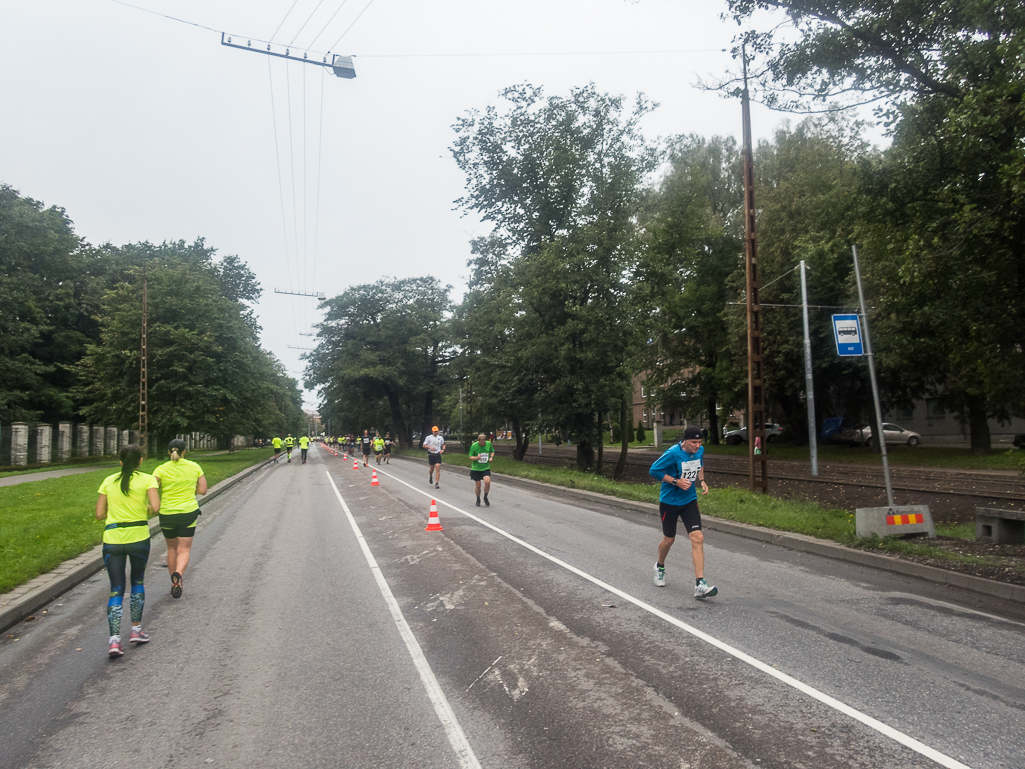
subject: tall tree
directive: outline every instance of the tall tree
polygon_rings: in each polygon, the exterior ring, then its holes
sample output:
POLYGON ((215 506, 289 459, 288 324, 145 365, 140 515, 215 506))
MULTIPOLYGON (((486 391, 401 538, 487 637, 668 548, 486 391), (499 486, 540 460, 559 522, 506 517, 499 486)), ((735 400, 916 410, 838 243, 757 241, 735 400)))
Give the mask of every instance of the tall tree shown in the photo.
POLYGON ((452 354, 448 316, 450 311, 449 286, 441 286, 433 276, 398 280, 388 280, 352 287, 342 295, 326 300, 326 320, 319 326, 317 347, 310 356, 305 378, 308 386, 321 388, 323 400, 321 411, 325 418, 334 418, 345 429, 369 428, 376 408, 373 404, 383 399, 386 403, 392 426, 402 445, 410 446, 415 424, 421 435, 429 433, 434 419, 434 399, 447 382, 446 366, 452 354), (360 401, 358 410, 352 410, 354 400, 360 401))
POLYGON ((997 0, 911 0, 894 4, 872 0, 769 2, 762 0, 729 0, 730 11, 742 22, 763 8, 784 9, 801 35, 796 42, 780 42, 770 33, 751 38, 765 62, 762 81, 767 101, 791 108, 853 95, 863 102, 879 99, 878 116, 893 132, 894 142, 880 170, 877 192, 881 201, 865 252, 867 266, 881 297, 880 325, 893 343, 888 352, 880 345, 880 354, 905 398, 935 392, 970 425, 973 450, 986 451, 990 443, 987 419, 1025 414, 1025 354, 1017 330, 1025 324, 1025 130, 1025 6, 997 0))
POLYGON ((655 166, 657 155, 640 134, 638 121, 654 107, 640 96, 631 110, 622 97, 598 93, 593 85, 572 90, 568 97, 544 97, 542 89, 526 85, 503 90, 507 110, 490 107, 457 120, 453 156, 467 177, 467 194, 456 203, 495 225, 491 237, 477 242, 465 319, 466 349, 473 358, 470 377, 495 400, 495 412, 504 411, 517 434, 518 456, 522 456, 531 427, 555 423, 575 433, 579 466, 591 468, 601 433, 601 415, 619 404, 631 381, 628 356, 632 341, 629 277, 636 263, 635 222, 641 179, 655 166), (503 376, 497 377, 492 363, 499 362, 503 376))

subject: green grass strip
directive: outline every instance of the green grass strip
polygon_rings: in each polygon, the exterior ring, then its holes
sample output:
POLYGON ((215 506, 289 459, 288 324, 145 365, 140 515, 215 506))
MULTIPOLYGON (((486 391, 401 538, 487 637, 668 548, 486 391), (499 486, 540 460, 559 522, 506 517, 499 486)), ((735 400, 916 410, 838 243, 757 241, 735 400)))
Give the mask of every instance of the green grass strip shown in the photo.
MULTIPOLYGON (((101 543, 104 524, 94 518, 97 490, 103 479, 116 470, 106 468, 87 473, 30 482, 0 488, 0 593, 8 592, 18 586, 101 543)), ((210 487, 273 455, 270 449, 255 449, 211 456, 189 455, 202 466, 210 487)), ((149 459, 144 462, 142 469, 151 473, 164 459, 149 459)))

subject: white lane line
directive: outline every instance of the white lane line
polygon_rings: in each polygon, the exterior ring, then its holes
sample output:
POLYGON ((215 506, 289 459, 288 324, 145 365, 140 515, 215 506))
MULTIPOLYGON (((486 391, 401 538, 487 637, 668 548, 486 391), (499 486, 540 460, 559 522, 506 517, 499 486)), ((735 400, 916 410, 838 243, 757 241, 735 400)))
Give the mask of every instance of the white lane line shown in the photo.
POLYGON ((467 769, 482 769, 439 684, 418 642, 407 623, 363 535, 331 476, 330 472, 326 471, 327 477, 357 539, 376 582, 418 672, 450 743, 455 752, 460 767, 467 769))
POLYGON ((727 644, 619 589, 614 587, 518 538, 491 523, 419 489, 388 472, 377 470, 382 474, 397 481, 415 492, 431 499, 475 521, 527 549, 658 617, 701 640, 818 701, 860 722, 872 729, 948 769, 971 769, 968 766, 940 752, 872 717, 818 690, 727 644))

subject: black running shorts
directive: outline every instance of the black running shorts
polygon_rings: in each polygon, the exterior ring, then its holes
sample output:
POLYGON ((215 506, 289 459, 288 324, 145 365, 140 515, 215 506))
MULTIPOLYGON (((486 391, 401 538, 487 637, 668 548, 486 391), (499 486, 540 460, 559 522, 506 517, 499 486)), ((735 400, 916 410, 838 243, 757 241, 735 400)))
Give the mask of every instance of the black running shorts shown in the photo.
POLYGON ((431 453, 428 455, 429 461, 429 465, 433 466, 433 465, 442 463, 442 458, 440 453, 431 453))
POLYGON ((481 481, 486 477, 490 478, 491 473, 489 468, 484 470, 470 470, 470 477, 472 481, 481 481))
POLYGON ((182 537, 193 537, 196 529, 195 524, 201 511, 197 510, 191 513, 171 514, 167 515, 159 514, 161 531, 166 539, 182 537))
POLYGON ((684 505, 676 505, 660 502, 659 508, 662 521, 662 528, 664 536, 668 538, 675 538, 677 534, 677 523, 679 519, 683 519, 684 527, 688 534, 693 531, 701 531, 702 525, 697 500, 694 500, 684 505))

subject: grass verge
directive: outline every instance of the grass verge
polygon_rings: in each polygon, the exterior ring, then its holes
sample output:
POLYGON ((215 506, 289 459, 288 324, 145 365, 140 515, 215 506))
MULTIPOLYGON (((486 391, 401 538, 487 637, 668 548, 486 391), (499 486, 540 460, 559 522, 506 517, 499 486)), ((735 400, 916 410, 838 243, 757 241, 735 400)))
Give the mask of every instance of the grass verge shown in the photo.
MULTIPOLYGON (((856 535, 855 514, 840 509, 824 508, 813 502, 779 499, 736 488, 725 487, 711 490, 708 496, 699 497, 702 513, 712 517, 782 531, 802 534, 839 543, 847 546, 901 555, 911 555, 947 561, 990 566, 999 565, 994 558, 953 552, 941 548, 908 541, 898 537, 859 539, 856 535)), ((491 465, 494 472, 651 504, 653 512, 657 509, 659 489, 658 484, 618 482, 608 478, 571 469, 528 464, 497 456, 491 465)), ((937 526, 938 535, 969 541, 974 540, 974 526, 960 525, 937 526)), ((457 453, 445 453, 444 464, 470 467, 469 456, 457 453)), ((423 452, 405 451, 400 453, 410 457, 421 457, 423 452)))
MULTIPOLYGON (((105 468, 88 473, 30 482, 0 488, 0 594, 7 592, 33 578, 54 568, 64 561, 75 557, 102 542, 103 524, 95 519, 94 514, 98 488, 103 479, 115 470, 105 468)), ((201 463, 210 486, 272 456, 270 449, 253 449, 230 454, 193 457, 201 463)), ((143 470, 150 473, 164 459, 150 459, 143 462, 143 470)))

